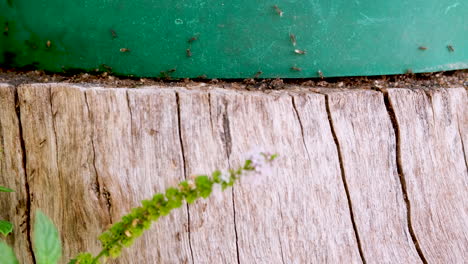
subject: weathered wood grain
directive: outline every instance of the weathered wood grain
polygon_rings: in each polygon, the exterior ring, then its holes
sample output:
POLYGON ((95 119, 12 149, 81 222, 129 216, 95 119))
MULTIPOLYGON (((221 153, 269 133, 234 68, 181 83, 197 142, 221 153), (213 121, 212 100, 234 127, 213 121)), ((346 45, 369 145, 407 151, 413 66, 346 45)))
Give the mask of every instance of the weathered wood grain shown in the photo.
MULTIPOLYGON (((361 262, 352 228, 343 185, 340 179, 339 164, 325 112, 323 97, 318 95, 296 99, 301 102, 300 118, 317 123, 326 122, 312 129, 308 124, 305 131, 306 138, 302 136, 301 125, 291 97, 283 93, 268 95, 260 93, 243 93, 233 92, 223 95, 226 105, 232 149, 230 157, 231 164, 237 163, 246 158, 245 153, 257 146, 263 146, 265 151, 275 151, 281 154, 278 163, 279 168, 272 174, 256 180, 252 174, 251 182, 259 181, 257 185, 246 184, 249 180, 234 188, 235 197, 236 221, 240 258, 240 263, 320 263, 324 262, 337 263, 343 262, 357 263, 361 262), (323 113, 315 114, 301 104, 307 105, 313 109, 321 109, 323 113), (322 137, 330 139, 328 142, 319 140, 322 137), (320 156, 321 161, 315 160, 320 156)), ((212 93, 212 97, 222 96, 212 93)))
MULTIPOLYGON (((30 214, 34 216, 35 211, 39 209, 49 216, 56 225, 61 235, 61 240, 68 245, 68 242, 62 231, 68 227, 62 210, 67 210, 62 202, 68 196, 62 196, 62 194, 67 194, 68 190, 62 184, 62 179, 59 173, 58 164, 57 141, 54 126, 51 101, 51 93, 49 85, 35 85, 33 86, 25 85, 18 88, 18 93, 20 109, 22 130, 24 142, 26 159, 26 171, 29 188, 30 202, 31 200, 30 214)), ((74 208, 67 208, 72 212, 68 215, 72 217, 74 208)))
MULTIPOLYGON (((164 191, 166 187, 173 186, 184 178, 184 168, 178 130, 177 108, 176 97, 174 91, 157 90, 149 91, 139 90, 131 91, 124 89, 91 89, 86 91, 89 107, 92 113, 94 132, 94 142, 96 154, 96 167, 104 194, 108 197, 110 213, 113 222, 117 221, 133 207, 140 205, 141 199, 149 199, 157 192, 164 191)), ((124 263, 191 263, 191 256, 188 238, 188 218, 186 209, 180 209, 161 219, 153 226, 149 232, 136 242, 133 248, 125 251, 122 258, 115 262, 124 263)))
MULTIPOLYGON (((322 263, 362 263, 355 234, 352 227, 350 210, 342 180, 337 149, 328 121, 325 102, 325 96, 305 93, 293 96, 293 107, 297 114, 298 121, 302 131, 302 135, 309 163, 305 163, 306 167, 310 166, 311 174, 303 180, 310 182, 312 189, 303 188, 305 194, 313 189, 313 195, 310 200, 314 206, 308 205, 312 211, 310 217, 314 221, 305 224, 309 227, 310 223, 315 226, 315 230, 308 230, 313 234, 321 234, 320 240, 313 242, 314 252, 320 252, 320 257, 313 258, 307 262, 322 263)), ((290 156, 295 157, 294 151, 290 156)))
POLYGON ((405 89, 389 89, 388 92, 391 105, 395 113, 399 132, 400 160, 404 177, 406 181, 408 196, 411 203, 411 217, 415 232, 425 257, 429 263, 466 263, 468 256, 468 176, 466 161, 466 144, 468 112, 467 108, 468 102, 466 91, 462 89, 413 90, 405 89))
POLYGON ((79 252, 88 250, 97 253, 99 246, 95 238, 103 229, 108 222, 102 212, 96 188, 95 175, 93 171, 93 156, 91 140, 89 131, 90 125, 84 95, 79 88, 74 88, 67 86, 56 86, 52 88, 48 85, 25 85, 18 88, 23 136, 25 144, 28 182, 31 201, 31 215, 39 209, 49 216, 57 226, 64 244, 63 252, 64 256, 74 256, 79 252))
POLYGON ((407 219, 407 212, 397 171, 396 154, 396 142, 392 124, 385 106, 382 92, 362 91, 334 92, 327 94, 328 105, 330 116, 339 146, 340 154, 351 201, 357 230, 359 234, 364 257, 367 263, 417 263, 421 262, 410 235, 407 219))
POLYGON ((96 236, 140 202, 192 175, 239 166, 250 149, 278 152, 280 156, 272 173, 262 177, 251 175, 233 188, 180 209, 161 219, 130 249, 124 251, 122 258, 111 263, 360 263, 441 263, 463 263, 468 257, 468 187, 467 157, 468 149, 468 101, 465 89, 414 90, 391 89, 384 93, 366 90, 314 90, 320 93, 303 90, 274 91, 270 93, 220 89, 197 89, 148 87, 136 89, 109 89, 58 84, 10 86, 0 85, 0 183, 16 190, 13 194, 0 194, 0 217, 13 221, 16 227, 14 235, 7 240, 15 248, 22 263, 32 263, 27 233, 33 211, 40 208, 57 224, 64 244, 64 263, 79 251, 88 250, 95 254, 100 250, 96 236))
POLYGON ((16 191, 13 193, 0 193, 0 219, 6 220, 15 224, 13 234, 8 237, 7 242, 14 247, 15 252, 24 252, 18 255, 18 260, 22 263, 32 263, 32 256, 29 247, 28 235, 30 224, 29 197, 24 165, 23 160, 24 155, 22 147, 21 134, 18 117, 16 112, 17 102, 15 95, 15 87, 4 84, 0 84, 0 186, 8 187, 16 191))
MULTIPOLYGON (((226 152, 224 148, 223 105, 216 102, 211 97, 210 92, 190 91, 180 91, 177 93, 180 112, 180 126, 187 176, 209 173, 217 169, 227 169, 229 165, 226 152)), ((236 232, 234 218, 234 212, 231 188, 225 191, 215 190, 213 196, 206 200, 200 200, 189 206, 190 218, 190 237, 194 259, 194 263, 237 263, 236 232)))
MULTIPOLYGON (((57 187, 60 193, 54 197, 60 200, 60 210, 62 225, 60 232, 65 243, 63 248, 64 256, 75 256, 78 252, 90 251, 98 254, 100 246, 96 238, 111 221, 106 213, 106 204, 99 189, 99 181, 94 165, 95 160, 89 110, 86 103, 86 98, 81 88, 57 85, 50 87, 50 101, 53 125, 53 134, 55 138, 57 168, 59 182, 57 187)), ((38 87, 25 87, 22 89, 32 89, 39 90, 44 88, 38 87)), ((36 192, 44 192, 37 186, 36 192)), ((46 109, 38 109, 38 111, 46 111, 46 109)), ((40 206, 48 206, 44 204, 40 206)))

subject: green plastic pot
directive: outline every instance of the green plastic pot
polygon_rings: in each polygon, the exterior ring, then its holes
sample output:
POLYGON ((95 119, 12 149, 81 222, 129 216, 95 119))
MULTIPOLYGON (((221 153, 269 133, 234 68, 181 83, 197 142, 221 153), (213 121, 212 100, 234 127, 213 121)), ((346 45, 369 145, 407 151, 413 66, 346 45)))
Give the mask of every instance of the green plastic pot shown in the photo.
POLYGON ((407 72, 428 72, 468 68, 468 2, 449 0, 394 0, 390 1, 360 0, 295 0, 271 1, 239 0, 235 1, 205 0, 113 0, 88 0, 74 1, 52 0, 0 0, 0 25, 4 32, 0 36, 0 64, 9 67, 32 66, 36 68, 54 72, 75 70, 86 71, 111 71, 115 74, 148 77, 171 77, 246 78, 254 77, 267 78, 277 77, 290 78, 345 76, 399 74, 407 72))

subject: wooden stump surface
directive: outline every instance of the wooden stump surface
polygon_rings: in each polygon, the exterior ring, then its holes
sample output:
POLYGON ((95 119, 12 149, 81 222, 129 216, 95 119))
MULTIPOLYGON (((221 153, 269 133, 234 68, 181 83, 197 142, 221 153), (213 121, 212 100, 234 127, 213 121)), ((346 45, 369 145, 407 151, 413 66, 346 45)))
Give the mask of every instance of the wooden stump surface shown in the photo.
POLYGON ((88 87, 59 84, 0 85, 0 184, 17 190, 10 194, 0 194, 0 218, 14 222, 15 231, 6 241, 15 248, 21 263, 33 263, 31 248, 32 225, 36 209, 40 209, 56 223, 64 243, 63 263, 81 251, 99 252, 100 247, 96 237, 141 201, 188 177, 240 165, 249 151, 256 148, 281 154, 272 174, 256 179, 246 180, 222 193, 218 192, 208 199, 184 206, 158 222, 114 263, 428 263, 468 263, 468 98, 466 89, 405 89, 367 90, 295 89, 266 92, 257 92, 216 88, 198 89, 150 87, 132 89, 88 87))

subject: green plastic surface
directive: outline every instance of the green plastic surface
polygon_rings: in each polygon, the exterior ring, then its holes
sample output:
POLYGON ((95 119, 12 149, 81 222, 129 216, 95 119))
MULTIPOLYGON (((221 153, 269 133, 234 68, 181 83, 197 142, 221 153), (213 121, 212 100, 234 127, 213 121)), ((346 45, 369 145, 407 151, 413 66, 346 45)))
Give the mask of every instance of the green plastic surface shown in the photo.
POLYGON ((72 69, 91 71, 96 69, 111 70, 116 74, 152 77, 166 76, 177 77, 240 78, 256 77, 267 78, 275 77, 290 78, 317 77, 321 71, 325 77, 367 75, 400 74, 410 70, 415 73, 468 68, 468 0, 285 0, 281 1, 235 0, 54 0, 0 0, 0 55, 0 64, 15 67, 31 65, 37 68, 57 72, 68 71, 72 69), (295 34, 297 45, 293 46, 290 35, 295 34), (305 50, 307 54, 295 54, 294 49, 305 50))

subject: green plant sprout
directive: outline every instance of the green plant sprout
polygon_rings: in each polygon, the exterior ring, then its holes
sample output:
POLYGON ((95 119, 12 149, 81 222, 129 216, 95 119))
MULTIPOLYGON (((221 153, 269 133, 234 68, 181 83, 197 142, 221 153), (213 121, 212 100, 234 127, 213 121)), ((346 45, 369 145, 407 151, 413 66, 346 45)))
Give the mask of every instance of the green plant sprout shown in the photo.
MULTIPOLYGON (((4 242, 0 240, 0 260, 5 261, 5 264, 17 264, 18 262, 16 258, 12 249, 7 246, 4 242)), ((6 237, 9 234, 13 231, 13 224, 9 222, 4 220, 0 220, 0 234, 1 234, 6 237)), ((14 192, 13 190, 6 187, 0 186, 0 192, 14 192)))
MULTIPOLYGON (((252 155, 245 161, 244 165, 235 170, 223 171, 214 171, 211 176, 205 175, 200 175, 184 181, 180 182, 177 188, 173 187, 168 188, 164 193, 159 193, 153 196, 151 200, 142 200, 142 206, 133 208, 130 213, 122 217, 121 221, 114 224, 106 231, 99 236, 102 247, 101 252, 95 256, 88 252, 81 253, 76 257, 68 262, 70 264, 101 264, 100 259, 104 257, 104 262, 109 258, 115 258, 119 257, 123 248, 131 246, 135 240, 143 234, 145 230, 149 229, 152 223, 158 220, 159 217, 168 215, 172 210, 182 206, 184 201, 190 204, 201 198, 208 198, 212 192, 214 187, 224 190, 245 176, 253 178, 269 172, 271 163, 277 156, 277 154, 262 153, 252 155)), ((36 214, 33 237, 34 253, 37 264, 56 264, 61 255, 61 244, 59 238, 58 232, 52 222, 39 210, 36 214)), ((12 250, 4 243, 0 241, 0 258, 7 264, 17 264, 18 262, 12 250)))
MULTIPOLYGON (((2 236, 6 236, 9 234, 13 231, 13 224, 7 221, 3 220, 0 219, 0 234, 4 235, 2 236)), ((14 192, 13 190, 2 186, 0 186, 0 192, 14 192)), ((1 148, 0 150, 1 152, 1 148)))
MULTIPOLYGON (((61 256, 61 244, 58 231, 52 221, 44 214, 39 210, 37 210, 34 224, 33 243, 34 247, 33 248, 36 264, 56 264, 61 256)), ((19 263, 12 249, 7 244, 0 240, 0 264, 17 264, 19 263)))

